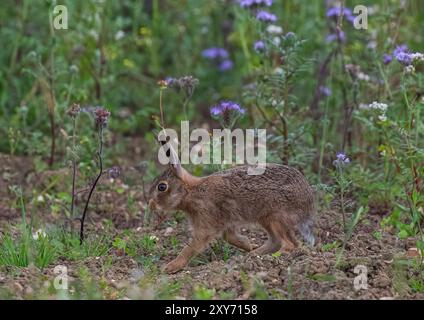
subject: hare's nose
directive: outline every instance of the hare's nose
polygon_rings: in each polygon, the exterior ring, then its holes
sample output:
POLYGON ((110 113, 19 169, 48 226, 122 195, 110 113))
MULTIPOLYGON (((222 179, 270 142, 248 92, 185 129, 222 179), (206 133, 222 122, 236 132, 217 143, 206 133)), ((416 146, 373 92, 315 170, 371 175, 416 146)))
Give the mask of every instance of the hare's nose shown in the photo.
POLYGON ((150 199, 148 205, 150 209, 154 210, 156 207, 156 202, 152 199, 150 199))

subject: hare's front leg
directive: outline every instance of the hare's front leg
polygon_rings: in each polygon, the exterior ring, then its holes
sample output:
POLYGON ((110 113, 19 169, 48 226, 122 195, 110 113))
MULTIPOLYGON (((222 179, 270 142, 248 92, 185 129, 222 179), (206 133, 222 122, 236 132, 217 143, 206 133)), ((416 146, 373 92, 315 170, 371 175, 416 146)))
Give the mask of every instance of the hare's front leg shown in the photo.
POLYGON ((207 246, 216 236, 215 234, 196 234, 190 244, 187 245, 176 258, 165 266, 163 270, 168 273, 174 273, 180 270, 189 263, 190 259, 196 255, 202 252, 207 246))
POLYGON ((224 232, 224 239, 229 243, 232 245, 237 247, 248 252, 250 252, 252 249, 251 245, 248 240, 247 237, 241 235, 236 232, 238 231, 231 229, 230 229, 224 232))

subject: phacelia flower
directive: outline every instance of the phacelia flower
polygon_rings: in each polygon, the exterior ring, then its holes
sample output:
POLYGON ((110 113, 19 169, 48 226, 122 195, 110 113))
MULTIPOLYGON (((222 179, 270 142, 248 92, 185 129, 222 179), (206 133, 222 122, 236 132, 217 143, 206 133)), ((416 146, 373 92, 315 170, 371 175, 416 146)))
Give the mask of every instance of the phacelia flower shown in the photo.
POLYGON ((320 91, 323 95, 329 97, 327 96, 331 96, 332 92, 330 88, 323 86, 322 85, 319 89, 320 91))
POLYGON ((346 20, 347 20, 352 23, 353 23, 355 18, 352 13, 352 10, 349 8, 343 8, 343 12, 341 8, 342 7, 332 7, 328 9, 326 15, 329 18, 338 19, 338 17, 342 14, 346 20))
POLYGON ((406 44, 404 44, 402 45, 396 46, 396 47, 393 52, 393 56, 396 57, 399 53, 404 52, 408 52, 408 48, 406 44))
POLYGON ((336 160, 333 161, 333 165, 337 167, 342 167, 348 165, 350 163, 350 159, 342 152, 338 152, 336 155, 336 160))
POLYGON ((227 50, 223 48, 216 47, 212 47, 207 49, 206 49, 202 52, 202 56, 205 58, 212 60, 220 59, 224 59, 228 58, 229 55, 227 50))
POLYGON ((399 52, 395 57, 398 62, 406 66, 411 65, 413 60, 412 59, 411 53, 405 52, 399 52))
POLYGON ((108 172, 109 178, 114 179, 118 178, 120 174, 120 168, 116 166, 114 166, 108 170, 108 172))
POLYGON ((256 19, 263 22, 274 22, 277 20, 277 16, 273 14, 263 10, 262 10, 258 12, 256 16, 256 19))
POLYGON ((273 0, 238 0, 240 7, 244 8, 248 8, 256 6, 271 6, 273 2, 273 0))
POLYGON ((403 44, 398 46, 394 49, 392 57, 396 59, 397 61, 405 66, 409 66, 413 64, 414 63, 416 63, 424 61, 424 54, 417 52, 413 53, 408 49, 407 45, 403 44))
POLYGON ((386 54, 384 54, 383 57, 383 63, 386 65, 390 64, 390 62, 391 62, 393 58, 392 55, 386 54))
POLYGON ((106 127, 110 116, 110 112, 102 107, 97 107, 94 112, 96 123, 99 127, 103 128, 106 127))
POLYGON ((232 101, 221 101, 220 103, 211 107, 210 111, 212 116, 218 117, 219 116, 225 116, 225 114, 230 112, 235 113, 240 115, 245 113, 245 109, 244 109, 238 104, 232 101))
POLYGON ((331 42, 341 40, 339 41, 344 42, 346 38, 344 32, 340 30, 339 32, 335 34, 331 34, 326 37, 326 42, 331 42))
POLYGON ((254 50, 257 52, 263 52, 265 49, 265 45, 264 41, 260 40, 254 43, 254 50))
POLYGON ((224 72, 232 69, 233 67, 233 62, 231 60, 227 59, 223 61, 219 64, 220 65, 218 67, 219 71, 224 72))
POLYGON ((202 52, 202 56, 214 62, 217 67, 219 71, 224 72, 229 70, 233 68, 233 62, 228 58, 229 54, 227 50, 223 48, 216 47, 212 47, 207 49, 202 52))

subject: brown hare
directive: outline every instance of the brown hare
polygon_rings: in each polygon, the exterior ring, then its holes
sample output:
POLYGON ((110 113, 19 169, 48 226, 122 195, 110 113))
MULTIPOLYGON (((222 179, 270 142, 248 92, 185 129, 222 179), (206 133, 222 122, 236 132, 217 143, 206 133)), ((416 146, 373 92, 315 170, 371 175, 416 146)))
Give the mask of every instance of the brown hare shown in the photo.
POLYGON ((153 209, 166 210, 182 210, 187 214, 192 226, 193 236, 191 243, 184 248, 178 257, 165 266, 164 271, 172 273, 182 269, 190 260, 193 256, 203 251, 211 241, 221 236, 231 244, 255 255, 259 255, 273 253, 281 249, 288 251, 292 250, 297 244, 294 232, 299 231, 310 245, 314 245, 314 238, 312 230, 315 209, 313 192, 306 179, 298 170, 288 166, 276 164, 267 164, 265 172, 260 175, 247 175, 248 166, 241 166, 218 172, 205 177, 195 177, 188 173, 179 163, 171 166, 153 181, 150 191, 149 207, 153 209), (247 238, 238 233, 238 228, 244 224, 257 224, 263 227, 269 236, 265 244, 253 250, 247 238))

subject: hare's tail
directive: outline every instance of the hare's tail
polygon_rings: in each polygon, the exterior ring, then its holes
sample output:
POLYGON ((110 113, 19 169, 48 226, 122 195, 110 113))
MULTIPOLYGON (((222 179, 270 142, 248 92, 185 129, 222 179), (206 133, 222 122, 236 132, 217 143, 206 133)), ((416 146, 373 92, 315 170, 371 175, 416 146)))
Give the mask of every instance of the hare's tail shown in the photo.
POLYGON ((310 246, 314 246, 315 242, 315 237, 313 232, 314 222, 311 218, 307 220, 300 223, 298 226, 299 231, 305 240, 310 246))

